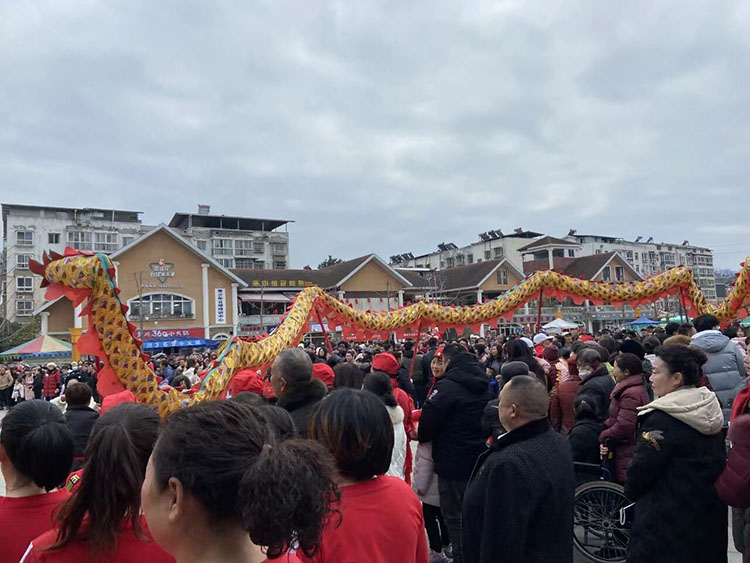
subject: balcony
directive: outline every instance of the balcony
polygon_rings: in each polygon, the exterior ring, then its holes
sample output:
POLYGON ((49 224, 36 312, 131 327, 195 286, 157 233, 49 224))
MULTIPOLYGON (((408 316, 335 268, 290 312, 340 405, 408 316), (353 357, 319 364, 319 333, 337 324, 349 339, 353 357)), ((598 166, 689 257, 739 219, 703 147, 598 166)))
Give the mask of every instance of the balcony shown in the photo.
MULTIPOLYGON (((261 326, 261 315, 239 315, 239 326, 261 326)), ((263 326, 269 326, 281 324, 281 315, 264 314, 262 319, 263 326)))

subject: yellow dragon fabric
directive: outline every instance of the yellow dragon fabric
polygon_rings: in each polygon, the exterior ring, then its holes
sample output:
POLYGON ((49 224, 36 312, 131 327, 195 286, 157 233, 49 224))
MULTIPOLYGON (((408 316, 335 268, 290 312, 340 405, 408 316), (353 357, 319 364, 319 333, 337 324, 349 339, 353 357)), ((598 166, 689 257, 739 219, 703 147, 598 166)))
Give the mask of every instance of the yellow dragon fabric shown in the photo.
POLYGON ((510 319, 515 311, 527 302, 540 296, 562 299, 569 297, 579 304, 586 300, 599 304, 607 302, 617 306, 627 303, 634 308, 667 295, 678 295, 689 314, 713 313, 723 324, 747 313, 742 305, 750 287, 748 266, 743 263, 735 285, 725 300, 718 307, 709 303, 695 282, 690 271, 682 266, 641 281, 618 284, 577 279, 554 271, 537 271, 496 299, 472 306, 452 307, 421 301, 392 311, 379 313, 356 310, 317 287, 307 287, 300 292, 273 334, 255 342, 245 341, 236 336, 223 346, 217 359, 204 374, 200 389, 190 395, 169 388, 160 390, 157 377, 148 364, 148 356, 141 351, 135 328, 127 319, 127 306, 120 301, 112 263, 105 254, 82 254, 69 248, 63 256, 52 253, 44 255, 44 264, 31 261, 31 269, 44 278, 42 285, 47 287, 47 300, 64 296, 72 300, 75 306, 84 305, 82 315, 89 315, 89 329, 78 342, 80 353, 98 356, 104 367, 99 376, 99 390, 104 395, 126 389, 134 393, 138 400, 152 407, 163 417, 172 411, 202 401, 213 400, 223 395, 232 377, 239 369, 266 367, 285 349, 295 346, 307 331, 311 314, 325 320, 329 326, 341 326, 364 338, 392 332, 417 331, 427 327, 457 328, 495 322, 500 318, 510 319))

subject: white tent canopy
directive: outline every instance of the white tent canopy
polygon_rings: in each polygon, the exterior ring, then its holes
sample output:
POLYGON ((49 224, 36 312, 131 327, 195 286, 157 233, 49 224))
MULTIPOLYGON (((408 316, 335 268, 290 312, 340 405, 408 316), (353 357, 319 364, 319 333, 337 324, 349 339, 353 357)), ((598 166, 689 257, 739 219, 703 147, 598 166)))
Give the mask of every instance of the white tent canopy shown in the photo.
POLYGON ((579 327, 578 325, 560 318, 543 325, 543 329, 553 332, 559 332, 563 330, 571 330, 579 327))

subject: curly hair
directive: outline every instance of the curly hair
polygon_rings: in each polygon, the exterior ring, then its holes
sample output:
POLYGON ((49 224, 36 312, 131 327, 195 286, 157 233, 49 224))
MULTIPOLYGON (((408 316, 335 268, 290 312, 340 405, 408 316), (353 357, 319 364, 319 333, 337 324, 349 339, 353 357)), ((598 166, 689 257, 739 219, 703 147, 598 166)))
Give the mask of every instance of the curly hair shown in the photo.
POLYGON ((327 451, 317 443, 305 440, 287 440, 280 443, 262 415, 257 409, 235 401, 214 401, 199 404, 176 412, 170 417, 153 453, 153 461, 157 485, 164 491, 170 478, 178 479, 187 493, 198 501, 211 520, 218 522, 234 522, 245 530, 256 545, 268 546, 268 558, 276 558, 286 552, 295 540, 299 543, 299 549, 311 558, 317 552, 323 529, 339 496, 333 478, 333 462, 327 451))

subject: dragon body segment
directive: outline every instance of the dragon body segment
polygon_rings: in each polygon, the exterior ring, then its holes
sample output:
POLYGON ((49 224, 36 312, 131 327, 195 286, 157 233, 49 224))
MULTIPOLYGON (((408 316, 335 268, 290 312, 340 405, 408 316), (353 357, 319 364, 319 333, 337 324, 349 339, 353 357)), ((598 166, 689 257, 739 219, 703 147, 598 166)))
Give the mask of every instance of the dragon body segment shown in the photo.
POLYGON ((67 248, 64 256, 54 253, 45 254, 43 264, 31 260, 31 270, 43 277, 42 286, 48 286, 46 297, 51 300, 65 295, 77 307, 82 304, 81 316, 88 315, 89 329, 78 341, 79 352, 98 356, 104 366, 99 375, 98 389, 104 396, 127 388, 142 402, 152 407, 162 416, 191 404, 223 396, 230 380, 239 369, 266 367, 283 350, 296 345, 305 333, 311 314, 333 326, 349 327, 365 338, 375 333, 420 329, 427 326, 443 329, 493 322, 500 318, 510 319, 515 311, 527 302, 540 296, 562 299, 569 297, 579 304, 586 300, 599 304, 607 302, 617 306, 626 303, 635 307, 667 295, 678 294, 688 314, 713 313, 725 324, 737 317, 748 315, 742 305, 750 290, 750 271, 745 263, 731 292, 718 307, 710 304, 700 290, 688 269, 681 266, 642 281, 616 284, 578 279, 553 271, 536 272, 496 299, 472 306, 448 307, 431 302, 418 302, 393 311, 378 313, 356 310, 317 287, 307 287, 299 293, 274 333, 256 342, 247 342, 235 336, 222 347, 218 357, 205 373, 199 391, 187 395, 170 388, 160 389, 157 377, 148 364, 149 356, 141 352, 135 326, 127 321, 127 306, 120 301, 113 265, 107 255, 84 253, 67 248))

